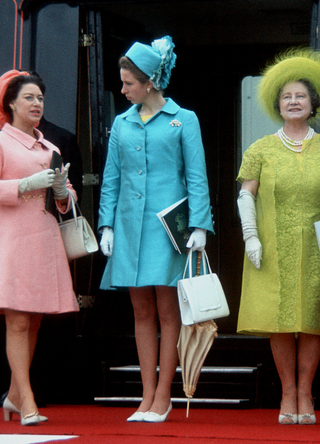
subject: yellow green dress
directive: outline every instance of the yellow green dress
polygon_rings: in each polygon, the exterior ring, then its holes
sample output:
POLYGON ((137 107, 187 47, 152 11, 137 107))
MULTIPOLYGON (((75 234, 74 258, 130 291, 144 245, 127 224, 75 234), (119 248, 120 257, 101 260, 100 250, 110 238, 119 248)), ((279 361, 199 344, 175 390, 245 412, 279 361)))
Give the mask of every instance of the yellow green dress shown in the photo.
POLYGON ((245 253, 241 298, 238 322, 238 333, 254 334, 263 336, 278 332, 299 332, 320 335, 320 253, 316 238, 314 223, 320 220, 320 137, 317 133, 314 138, 303 142, 302 153, 295 153, 284 146, 278 137, 270 135, 256 141, 245 151, 237 180, 241 182, 252 179, 258 180, 259 184, 256 202, 258 235, 263 247, 261 269, 257 271, 245 253))

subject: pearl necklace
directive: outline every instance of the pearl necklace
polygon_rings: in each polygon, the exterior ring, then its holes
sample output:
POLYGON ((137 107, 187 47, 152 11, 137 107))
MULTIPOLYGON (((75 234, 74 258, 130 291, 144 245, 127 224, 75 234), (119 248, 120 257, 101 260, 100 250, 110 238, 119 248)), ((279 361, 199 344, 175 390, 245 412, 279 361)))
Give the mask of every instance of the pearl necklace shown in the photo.
POLYGON ((307 140, 313 138, 315 133, 313 129, 309 126, 308 132, 304 139, 300 141, 295 141, 289 138, 285 133, 283 127, 278 130, 278 135, 280 139, 285 146, 292 151, 297 152, 301 152, 301 147, 300 149, 296 149, 293 147, 297 146, 301 146, 303 142, 303 140, 307 140))

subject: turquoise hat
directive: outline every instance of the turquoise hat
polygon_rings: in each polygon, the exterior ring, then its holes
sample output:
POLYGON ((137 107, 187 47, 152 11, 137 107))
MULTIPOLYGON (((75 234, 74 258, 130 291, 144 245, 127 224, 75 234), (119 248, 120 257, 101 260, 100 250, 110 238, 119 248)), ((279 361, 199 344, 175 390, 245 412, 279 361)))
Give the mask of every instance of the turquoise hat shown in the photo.
POLYGON ((160 53, 155 51, 151 46, 143 44, 136 42, 130 48, 125 55, 145 74, 149 77, 152 77, 153 72, 158 69, 161 61, 160 53))
POLYGON ((153 41, 151 46, 139 43, 139 42, 134 43, 126 53, 125 56, 129 58, 140 70, 148 76, 153 83, 154 88, 158 90, 167 88, 171 75, 171 70, 175 65, 176 55, 173 51, 174 45, 170 36, 166 36, 164 37, 153 41))

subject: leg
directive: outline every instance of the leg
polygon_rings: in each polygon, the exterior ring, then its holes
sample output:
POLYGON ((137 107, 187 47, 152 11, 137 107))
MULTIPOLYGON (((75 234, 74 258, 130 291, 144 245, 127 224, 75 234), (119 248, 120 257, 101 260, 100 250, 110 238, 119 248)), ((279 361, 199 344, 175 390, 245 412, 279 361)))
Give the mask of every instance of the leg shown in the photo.
MULTIPOLYGON (((29 369, 30 369, 36 346, 38 336, 38 332, 41 324, 42 318, 42 314, 31 314, 31 319, 29 333, 29 358, 30 356, 29 369)), ((11 381, 9 390, 8 397, 13 404, 20 410, 21 407, 20 402, 20 398, 18 386, 13 373, 11 375, 11 381)))
POLYGON ((135 336, 140 365, 143 388, 143 398, 137 412, 145 412, 149 410, 153 402, 157 383, 158 342, 158 332, 157 313, 155 293, 153 287, 143 287, 139 288, 130 288, 130 296, 133 307, 135 320, 135 336))
POLYGON ((37 314, 27 313, 10 310, 5 310, 7 334, 7 355, 12 374, 12 380, 13 386, 10 387, 9 396, 14 397, 13 403, 16 402, 18 408, 21 408, 23 417, 38 410, 35 403, 33 393, 31 388, 29 371, 36 341, 37 333, 41 322, 42 314, 37 314))
POLYGON ((308 334, 300 333, 298 339, 298 411, 300 415, 310 415, 301 420, 303 424, 309 424, 314 422, 310 416, 315 414, 314 413, 312 394, 312 384, 318 366, 320 355, 320 336, 308 334))
MULTIPOLYGON (((289 414, 297 414, 297 398, 296 375, 296 342, 294 333, 278 333, 270 335, 270 343, 276 367, 281 381, 282 389, 282 397, 280 413, 282 415, 289 414)), ((294 422, 289 417, 284 419, 280 422, 283 424, 289 424, 294 422)))
POLYGON ((170 404, 172 382, 174 377, 178 361, 177 344, 180 331, 180 314, 177 296, 177 290, 173 287, 158 286, 156 289, 157 305, 161 331, 160 350, 160 368, 159 379, 154 401, 151 408, 152 412, 162 415, 166 412, 170 404))

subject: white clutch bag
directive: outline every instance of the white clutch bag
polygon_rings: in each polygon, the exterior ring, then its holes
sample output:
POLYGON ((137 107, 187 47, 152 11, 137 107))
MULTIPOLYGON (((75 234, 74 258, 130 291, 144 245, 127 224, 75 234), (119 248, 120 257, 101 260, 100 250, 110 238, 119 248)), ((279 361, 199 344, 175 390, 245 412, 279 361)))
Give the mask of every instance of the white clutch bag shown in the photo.
POLYGON ((70 193, 72 204, 73 219, 63 221, 59 212, 59 226, 61 235, 69 261, 91 254, 99 249, 95 236, 88 222, 82 214, 78 205, 75 201, 74 197, 70 193), (80 215, 77 215, 77 209, 80 215))
MULTIPOLYGON (((183 279, 179 280, 177 286, 179 304, 181 316, 182 324, 187 325, 191 325, 197 323, 228 316, 230 313, 226 298, 218 276, 212 272, 205 249, 201 253, 202 261, 203 275, 192 276, 192 251, 190 250, 183 275, 183 279), (185 278, 187 268, 189 271, 189 277, 185 278)), ((197 271, 200 274, 200 257, 199 255, 197 271)))

